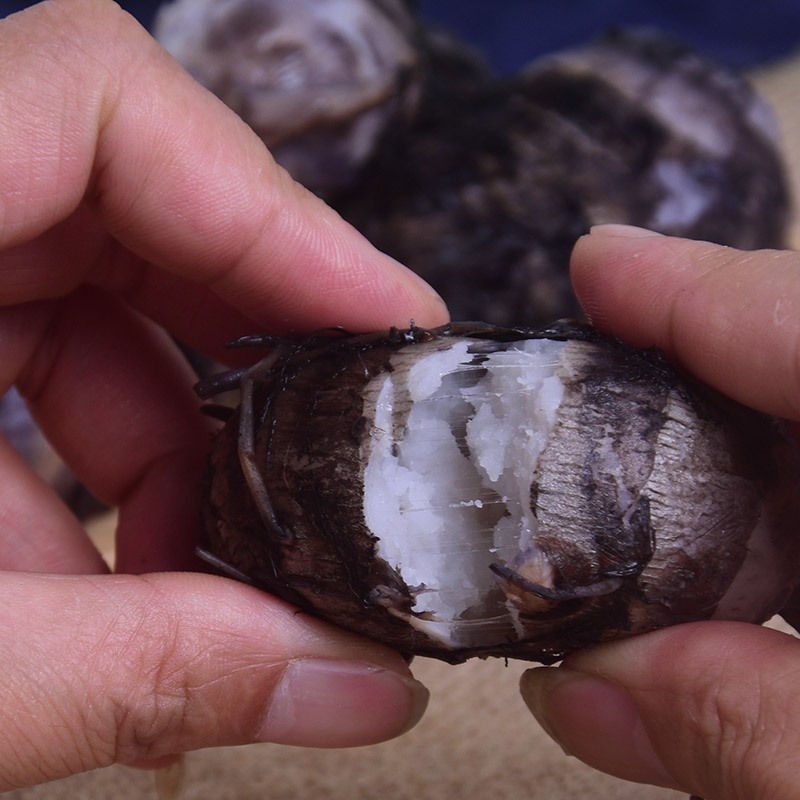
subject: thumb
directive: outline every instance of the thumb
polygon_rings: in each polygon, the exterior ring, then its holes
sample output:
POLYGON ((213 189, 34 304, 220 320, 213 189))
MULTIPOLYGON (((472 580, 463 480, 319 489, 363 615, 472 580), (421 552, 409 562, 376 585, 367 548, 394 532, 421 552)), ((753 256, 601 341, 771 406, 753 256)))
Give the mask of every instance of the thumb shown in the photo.
POLYGON ((787 800, 798 797, 800 758, 800 694, 797 689, 800 672, 800 642, 784 633, 741 623, 707 622, 679 626, 603 646, 570 657, 562 668, 539 668, 524 673, 520 686, 525 701, 546 730, 569 752, 595 768, 624 779, 678 789, 711 800, 787 800))
POLYGON ((792 251, 741 251, 709 243, 668 237, 624 225, 598 226, 577 242, 571 258, 571 276, 575 290, 589 318, 599 329, 612 333, 636 347, 659 346, 674 361, 714 388, 744 404, 781 417, 800 419, 800 285, 800 253, 792 251))
POLYGON ((143 576, 52 576, 7 572, 0 586, 0 792, 117 762, 130 764, 156 761, 168 755, 199 748, 264 741, 324 748, 368 744, 397 736, 420 719, 428 694, 413 678, 400 656, 388 648, 332 628, 257 590, 212 575, 162 574, 143 576))

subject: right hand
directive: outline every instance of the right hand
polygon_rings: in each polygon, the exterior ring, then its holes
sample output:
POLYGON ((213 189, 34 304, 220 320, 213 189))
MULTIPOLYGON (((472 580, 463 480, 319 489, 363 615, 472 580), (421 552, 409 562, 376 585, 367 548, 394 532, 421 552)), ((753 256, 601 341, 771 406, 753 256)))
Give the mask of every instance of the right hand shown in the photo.
MULTIPOLYGON (((603 645, 569 656, 560 667, 526 671, 521 684, 524 699, 548 732, 569 752, 598 769, 628 780, 674 788, 712 800, 795 800, 800 792, 800 640, 778 631, 742 623, 712 621, 681 625, 603 645)), ((756 409, 796 421, 800 419, 800 253, 785 251, 743 252, 707 243, 670 238, 638 229, 602 225, 578 242, 571 261, 574 286, 593 324, 636 346, 659 346, 673 360, 718 390, 756 409)), ((797 610, 789 609, 787 619, 797 622, 797 610)))

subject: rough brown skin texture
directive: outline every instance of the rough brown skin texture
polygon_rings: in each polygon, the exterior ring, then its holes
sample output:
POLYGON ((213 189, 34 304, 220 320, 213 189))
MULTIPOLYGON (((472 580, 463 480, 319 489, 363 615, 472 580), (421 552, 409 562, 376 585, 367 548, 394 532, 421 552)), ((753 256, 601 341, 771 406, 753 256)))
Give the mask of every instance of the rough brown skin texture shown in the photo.
MULTIPOLYGON (((386 614, 370 615, 369 588, 378 578, 389 585, 395 581, 374 558, 373 538, 363 522, 363 469, 359 452, 362 438, 369 433, 369 423, 362 416, 361 390, 368 380, 387 368, 386 351, 341 341, 299 353, 298 364, 276 369, 275 394, 270 396, 267 417, 259 427, 256 449, 259 454, 269 453, 264 475, 281 527, 279 531, 266 529, 239 467, 238 439, 239 413, 220 431, 213 446, 207 491, 208 503, 206 532, 210 549, 262 587, 316 613, 324 607, 326 617, 374 638, 402 641, 401 651, 416 651, 413 631, 402 621, 386 614), (307 468, 300 470, 287 469, 282 457, 288 450, 307 461, 307 468), (320 371, 326 375, 325 383, 320 386, 320 371)), ((406 605, 405 588, 397 586, 398 595, 406 605)), ((257 398, 256 405, 261 407, 267 398, 257 398)))
POLYGON ((337 624, 388 643, 408 655, 426 655, 457 663, 473 655, 513 657, 550 663, 572 651, 601 641, 712 615, 747 555, 748 539, 758 519, 766 520, 786 573, 768 576, 777 587, 772 597, 746 612, 757 623, 778 611, 792 585, 799 560, 790 522, 798 500, 787 487, 796 485, 797 456, 776 421, 742 407, 674 371, 656 351, 635 351, 582 325, 560 324, 544 331, 505 329, 465 322, 434 330, 391 331, 388 335, 318 337, 304 344, 284 343, 280 357, 256 385, 253 401, 256 461, 275 516, 275 525, 262 516, 239 466, 241 408, 215 437, 205 493, 205 549, 263 588, 337 624), (450 651, 397 616, 414 612, 412 594, 398 575, 375 554, 374 539, 364 520, 362 451, 371 429, 363 398, 368 381, 392 368, 391 354, 405 348, 442 348, 455 335, 477 341, 547 338, 567 340, 570 357, 559 367, 566 394, 531 487, 531 504, 540 526, 535 541, 554 568, 554 585, 542 587, 525 578, 525 564, 497 568, 498 581, 519 613, 522 631, 501 642, 450 651), (608 468, 608 448, 618 453, 623 471, 608 468))

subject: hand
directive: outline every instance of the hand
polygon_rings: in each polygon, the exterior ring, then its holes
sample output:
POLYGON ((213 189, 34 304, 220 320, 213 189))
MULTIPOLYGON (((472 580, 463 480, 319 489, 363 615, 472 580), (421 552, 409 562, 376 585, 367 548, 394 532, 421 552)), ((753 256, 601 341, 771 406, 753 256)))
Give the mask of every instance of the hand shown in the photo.
POLYGON ((201 574, 132 574, 190 567, 198 527, 196 490, 209 437, 191 388, 194 381, 165 331, 221 359, 223 342, 243 333, 305 331, 336 324, 355 331, 446 322, 444 305, 425 284, 373 248, 320 201, 292 182, 243 123, 188 76, 126 13, 103 0, 54 0, 0 21, 0 394, 16 382, 48 437, 90 491, 119 510, 118 575, 109 575, 78 522, 3 441, 0 448, 0 663, 0 791, 115 762, 133 763, 203 747, 263 740, 324 747, 371 743, 396 735, 419 719, 427 696, 396 653, 308 618, 276 599, 232 581, 201 574))
MULTIPOLYGON (((605 645, 567 658, 560 669, 535 669, 524 674, 520 688, 526 701, 551 735, 568 751, 594 767, 625 779, 679 789, 712 800, 788 800, 800 794, 800 641, 777 631, 739 623, 705 622, 676 627, 605 645)), ((573 284, 593 324, 637 346, 658 345, 670 358, 719 390, 756 409, 797 421, 800 416, 800 253, 767 251, 746 253, 705 243, 674 239, 620 226, 600 226, 577 243, 572 260, 573 284)))

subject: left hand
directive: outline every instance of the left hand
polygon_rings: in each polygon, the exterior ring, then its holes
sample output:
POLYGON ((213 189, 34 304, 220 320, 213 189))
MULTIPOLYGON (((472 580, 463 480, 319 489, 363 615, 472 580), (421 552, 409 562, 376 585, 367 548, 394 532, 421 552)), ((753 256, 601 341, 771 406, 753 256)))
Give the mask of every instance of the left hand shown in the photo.
POLYGON ((162 761, 186 750, 259 741, 319 747, 364 745, 396 736, 420 719, 428 696, 398 652, 310 618, 268 594, 224 578, 176 570, 191 567, 198 530, 198 489, 210 436, 192 389, 193 378, 169 334, 221 359, 225 340, 252 332, 299 333, 334 324, 358 331, 446 322, 445 306, 425 283, 375 249, 326 205, 292 181, 243 122, 196 82, 127 14, 109 0, 48 0, 0 21, 0 393, 16 383, 52 444, 93 494, 119 510, 117 568, 127 575, 110 575, 79 522, 4 440, 0 445, 0 792, 117 762, 162 761))

